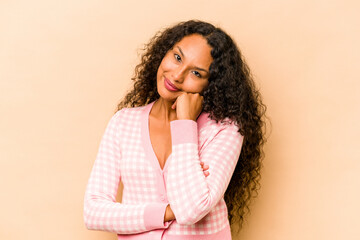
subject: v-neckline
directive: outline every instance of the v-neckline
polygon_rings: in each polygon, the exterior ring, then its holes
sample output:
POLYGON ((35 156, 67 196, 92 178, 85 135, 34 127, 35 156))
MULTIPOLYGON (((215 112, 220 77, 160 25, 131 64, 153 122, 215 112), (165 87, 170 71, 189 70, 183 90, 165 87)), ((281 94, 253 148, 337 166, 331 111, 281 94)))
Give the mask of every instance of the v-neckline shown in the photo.
MULTIPOLYGON (((146 158, 149 159, 150 162, 154 168, 155 169, 161 174, 165 172, 167 172, 167 168, 172 158, 172 153, 169 155, 165 162, 163 169, 161 169, 160 163, 151 144, 149 126, 149 115, 153 105, 156 101, 156 100, 144 106, 141 117, 141 134, 142 142, 144 147, 145 153, 146 158)), ((199 129, 202 128, 209 119, 209 113, 203 112, 202 112, 196 121, 199 129)))
POLYGON ((149 122, 149 118, 150 112, 155 101, 153 101, 146 106, 143 112, 142 119, 142 138, 146 154, 155 169, 158 169, 161 173, 167 171, 167 168, 169 160, 171 159, 172 153, 168 156, 166 160, 163 168, 161 168, 160 163, 156 155, 152 145, 151 142, 150 135, 149 122))

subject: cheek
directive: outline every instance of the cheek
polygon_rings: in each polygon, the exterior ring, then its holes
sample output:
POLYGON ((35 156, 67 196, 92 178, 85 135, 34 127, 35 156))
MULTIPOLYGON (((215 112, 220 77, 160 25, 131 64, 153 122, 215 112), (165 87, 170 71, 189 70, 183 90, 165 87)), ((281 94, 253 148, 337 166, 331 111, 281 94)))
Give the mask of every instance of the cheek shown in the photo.
POLYGON ((164 57, 160 65, 160 66, 163 72, 164 71, 169 71, 173 69, 173 68, 177 66, 176 65, 171 57, 171 56, 168 55, 164 57))
POLYGON ((201 86, 201 92, 205 90, 204 89, 208 87, 209 83, 208 80, 204 80, 204 81, 201 86))
POLYGON ((196 92, 200 93, 201 92, 207 87, 208 83, 207 81, 199 81, 199 79, 193 80, 195 79, 189 79, 189 80, 184 82, 184 89, 186 89, 188 93, 189 92, 196 92))
POLYGON ((209 83, 207 79, 206 82, 203 87, 204 89, 208 87, 209 85, 209 83))
POLYGON ((159 79, 163 73, 164 71, 165 68, 166 70, 166 63, 165 59, 163 59, 158 68, 157 75, 158 79, 159 81, 159 79))

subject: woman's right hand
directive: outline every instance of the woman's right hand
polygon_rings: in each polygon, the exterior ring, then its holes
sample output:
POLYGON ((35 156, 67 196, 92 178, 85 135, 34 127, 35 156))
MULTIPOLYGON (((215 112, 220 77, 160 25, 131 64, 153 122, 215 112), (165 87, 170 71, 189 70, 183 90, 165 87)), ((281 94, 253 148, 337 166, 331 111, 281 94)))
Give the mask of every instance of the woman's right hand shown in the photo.
POLYGON ((205 171, 208 170, 209 168, 209 166, 208 165, 204 165, 204 164, 205 163, 200 161, 200 164, 203 169, 204 174, 206 177, 209 176, 209 172, 205 171))

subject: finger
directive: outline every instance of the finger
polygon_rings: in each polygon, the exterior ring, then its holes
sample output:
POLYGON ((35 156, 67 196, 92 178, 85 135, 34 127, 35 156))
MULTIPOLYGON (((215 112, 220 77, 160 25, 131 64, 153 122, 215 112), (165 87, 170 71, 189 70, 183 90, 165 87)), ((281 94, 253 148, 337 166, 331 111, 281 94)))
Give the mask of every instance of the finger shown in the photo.
POLYGON ((176 108, 176 105, 177 99, 176 99, 171 108, 174 109, 176 108))

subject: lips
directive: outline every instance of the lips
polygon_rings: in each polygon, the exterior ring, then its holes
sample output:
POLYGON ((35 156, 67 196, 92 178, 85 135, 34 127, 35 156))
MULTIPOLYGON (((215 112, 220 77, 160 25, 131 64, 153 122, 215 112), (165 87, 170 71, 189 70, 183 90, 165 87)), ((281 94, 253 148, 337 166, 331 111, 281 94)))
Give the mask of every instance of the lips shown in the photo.
POLYGON ((165 88, 170 91, 176 92, 174 91, 179 91, 179 89, 171 83, 169 79, 165 78, 164 81, 165 88))

